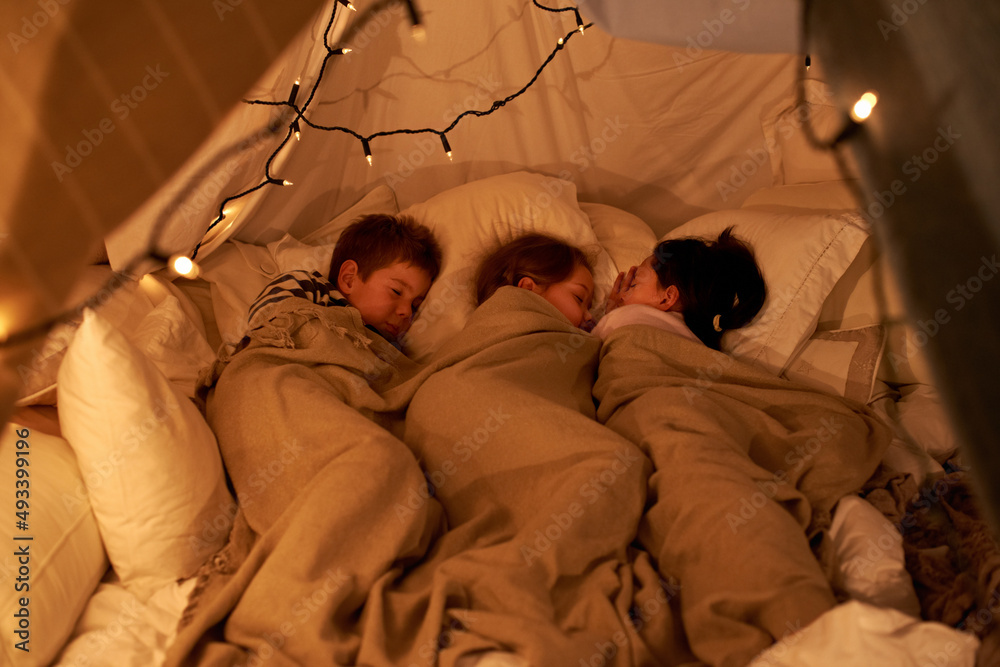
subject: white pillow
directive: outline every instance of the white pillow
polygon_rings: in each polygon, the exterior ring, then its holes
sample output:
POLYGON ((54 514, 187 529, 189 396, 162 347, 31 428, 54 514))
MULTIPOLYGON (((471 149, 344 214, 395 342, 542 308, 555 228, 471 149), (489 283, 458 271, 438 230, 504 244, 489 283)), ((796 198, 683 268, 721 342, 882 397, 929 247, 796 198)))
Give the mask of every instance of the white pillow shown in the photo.
POLYGON ((7 665, 48 665, 71 633, 77 618, 109 566, 84 486, 84 481, 72 450, 65 440, 9 422, 0 433, 0 482, 9 514, 0 525, 0 536, 3 544, 0 565, 0 663, 7 665), (22 638, 15 634, 20 622, 21 598, 28 600, 28 653, 14 647, 22 638), (27 489, 27 530, 19 530, 16 525, 16 491, 27 489), (18 452, 30 452, 23 459, 31 461, 27 467, 16 466, 18 452), (28 549, 27 563, 21 563, 15 552, 22 548, 28 549), (28 574, 19 573, 23 564, 28 574), (19 590, 15 587, 25 585, 30 588, 19 590), (17 539, 31 536, 31 541, 17 539), (25 471, 17 477, 18 469, 25 471))
POLYGON ((637 266, 652 253, 657 241, 655 234, 649 226, 638 216, 613 206, 598 203, 580 202, 579 207, 588 217, 595 234, 601 246, 606 249, 619 271, 626 271, 632 266, 637 266))
POLYGON ((803 347, 814 331, 825 299, 844 272, 851 264, 868 235, 867 225, 860 215, 852 211, 829 213, 783 213, 754 209, 723 210, 702 216, 669 232, 663 239, 689 236, 715 238, 728 226, 733 226, 735 235, 746 241, 753 247, 767 285, 768 297, 762 309, 751 325, 724 333, 721 348, 740 359, 779 374, 785 370, 791 358, 803 347))
POLYGON ((857 496, 846 496, 837 503, 829 533, 834 551, 834 584, 851 598, 880 607, 895 609, 919 619, 922 611, 911 578, 906 569, 902 535, 890 521, 870 503, 857 496))
POLYGON ((213 363, 215 355, 202 333, 198 331, 183 311, 179 300, 174 295, 168 295, 140 322, 132 334, 126 336, 148 359, 152 361, 168 380, 186 396, 190 398, 194 396, 196 380, 201 369, 213 363))
POLYGON ((88 309, 58 373, 60 420, 64 436, 75 451, 108 556, 123 584, 143 601, 167 583, 192 575, 206 558, 220 547, 228 535, 217 527, 221 517, 224 523, 232 514, 232 499, 226 487, 221 460, 214 436, 194 404, 167 381, 159 369, 98 314, 88 309))
POLYGON ((579 207, 574 183, 549 176, 524 172, 515 172, 474 181, 454 188, 400 211, 429 227, 437 237, 444 253, 441 273, 431 288, 418 316, 403 341, 405 353, 417 361, 425 361, 446 341, 462 329, 474 308, 474 273, 479 260, 494 247, 528 232, 546 233, 578 246, 595 259, 595 306, 602 306, 617 273, 617 268, 607 251, 602 248, 586 214, 579 207))

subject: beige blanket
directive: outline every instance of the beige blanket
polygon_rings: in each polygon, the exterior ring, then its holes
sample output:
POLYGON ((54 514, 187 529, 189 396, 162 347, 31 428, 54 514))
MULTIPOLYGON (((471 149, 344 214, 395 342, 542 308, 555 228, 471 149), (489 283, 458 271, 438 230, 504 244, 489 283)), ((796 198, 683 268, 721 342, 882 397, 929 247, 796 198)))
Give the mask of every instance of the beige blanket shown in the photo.
POLYGON ((402 518, 393 509, 425 480, 410 450, 386 429, 399 406, 389 406, 378 392, 401 382, 415 367, 388 343, 364 328, 356 309, 324 308, 296 298, 271 307, 267 324, 253 332, 250 346, 215 365, 208 379, 207 416, 216 436, 240 506, 229 544, 206 565, 166 664, 353 664, 360 644, 359 615, 371 586, 388 572, 394 576, 423 556, 444 521, 437 501, 429 500, 402 518))
POLYGON ((829 523, 829 512, 841 496, 857 490, 871 476, 891 438, 889 429, 865 408, 785 381, 701 345, 648 326, 637 325, 618 328, 604 343, 594 391, 600 421, 638 445, 653 460, 656 470, 650 478, 648 508, 640 529, 640 540, 663 573, 679 579, 683 624, 695 655, 714 665, 743 665, 769 644, 792 635, 836 603, 816 555, 821 555, 823 530, 829 523))
POLYGON ((254 333, 254 343, 224 364, 208 402, 209 416, 242 506, 228 547, 207 565, 168 664, 264 664, 453 665, 481 650, 513 650, 538 665, 633 665, 681 663, 691 659, 676 621, 677 585, 658 576, 647 556, 630 548, 644 508, 649 462, 634 445, 595 422, 591 392, 599 341, 570 326, 547 302, 527 291, 509 287, 477 310, 464 331, 421 373, 386 344, 369 336, 352 309, 277 307, 267 327, 254 333), (409 449, 375 421, 405 435, 409 449))

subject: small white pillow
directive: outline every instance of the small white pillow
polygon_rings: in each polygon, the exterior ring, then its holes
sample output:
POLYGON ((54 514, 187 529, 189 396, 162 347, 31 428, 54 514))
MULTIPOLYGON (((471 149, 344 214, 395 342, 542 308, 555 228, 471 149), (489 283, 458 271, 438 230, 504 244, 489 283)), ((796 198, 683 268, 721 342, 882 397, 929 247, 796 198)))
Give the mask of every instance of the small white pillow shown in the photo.
POLYGON ((600 245, 606 249, 619 271, 626 271, 632 266, 637 266, 652 253, 657 241, 655 233, 641 218, 619 208, 605 204, 585 202, 580 202, 579 207, 588 217, 600 245))
POLYGON ((587 216, 579 207, 575 184, 550 176, 525 172, 515 172, 474 181, 451 189, 400 211, 432 229, 442 246, 444 257, 441 273, 431 288, 411 329, 404 338, 404 350, 412 358, 423 363, 446 341, 462 329, 474 308, 474 273, 479 261, 490 250, 527 232, 545 233, 580 247, 593 258, 595 266, 595 291, 593 312, 596 318, 617 273, 617 267, 606 250, 601 246, 587 216))
POLYGON ((846 269, 850 266, 868 235, 867 225, 861 216, 851 210, 834 213, 780 213, 767 210, 739 209, 706 214, 671 231, 662 238, 696 237, 715 238, 727 227, 733 226, 735 235, 753 247, 767 285, 768 295, 763 308, 752 323, 743 328, 726 332, 722 339, 722 349, 740 359, 779 374, 785 370, 790 360, 805 344, 815 329, 825 299, 846 269))
POLYGON ((140 323, 128 339, 150 360, 155 364, 168 380, 186 396, 190 398, 194 396, 196 380, 201 369, 214 362, 215 354, 204 337, 185 314, 178 299, 172 295, 167 295, 140 323))
POLYGON ((60 420, 63 432, 76 454, 108 556, 124 585, 143 601, 166 584, 192 575, 207 557, 221 547, 227 535, 216 526, 220 517, 225 521, 232 516, 232 499, 226 487, 221 460, 214 436, 194 404, 169 382, 157 367, 99 315, 88 309, 58 373, 60 420))
POLYGON ((0 664, 31 667, 49 664, 71 633, 75 623, 108 566, 98 527, 88 500, 83 479, 72 449, 63 439, 9 422, 0 433, 0 482, 9 514, 0 525, 0 539, 3 543, 0 564, 0 664), (27 613, 29 653, 15 647, 22 639, 14 632, 21 630, 19 614, 27 613), (17 528, 17 491, 26 491, 25 531, 17 528), (23 452, 28 465, 17 467, 18 452, 23 452), (21 549, 27 549, 26 561, 16 554, 21 549), (22 597, 28 603, 22 612, 22 597))
POLYGON ((857 496, 846 496, 837 503, 829 533, 834 549, 836 569, 834 576, 835 585, 854 599, 880 607, 895 609, 919 619, 921 615, 920 605, 910 576, 906 569, 902 535, 886 517, 867 501, 857 496))

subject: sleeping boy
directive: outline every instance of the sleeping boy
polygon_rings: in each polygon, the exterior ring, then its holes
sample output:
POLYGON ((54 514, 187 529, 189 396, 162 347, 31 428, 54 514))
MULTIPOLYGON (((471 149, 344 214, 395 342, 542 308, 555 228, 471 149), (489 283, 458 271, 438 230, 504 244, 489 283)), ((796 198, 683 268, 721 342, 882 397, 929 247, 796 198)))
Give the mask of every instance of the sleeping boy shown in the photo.
POLYGON ((375 214, 361 217, 343 231, 334 249, 328 279, 315 271, 296 270, 284 273, 267 285, 247 312, 251 331, 267 307, 288 298, 303 298, 324 306, 353 307, 357 309, 365 326, 395 344, 409 328, 415 313, 440 270, 441 250, 429 229, 405 216, 375 214))
POLYGON ((412 492, 426 489, 426 480, 410 449, 388 430, 405 410, 406 391, 390 392, 420 368, 397 348, 441 265, 441 249, 429 229, 404 216, 364 216, 345 229, 335 248, 328 278, 317 272, 293 271, 280 276, 265 288, 249 310, 250 330, 235 353, 219 359, 206 377, 206 415, 217 441, 240 506, 227 547, 202 567, 201 579, 205 584, 186 612, 187 623, 172 649, 168 664, 190 664, 208 656, 227 664, 279 656, 280 664, 358 663, 360 611, 370 591, 403 564, 421 557, 442 526, 443 514, 432 496, 415 508, 408 501, 412 492), (286 633, 281 644, 269 639, 277 631, 267 619, 295 619, 294 633, 286 633), (214 629, 222 624, 226 643, 220 643, 214 629), (300 614, 303 599, 309 601, 308 614, 300 614), (398 516, 397 506, 412 510, 398 516))

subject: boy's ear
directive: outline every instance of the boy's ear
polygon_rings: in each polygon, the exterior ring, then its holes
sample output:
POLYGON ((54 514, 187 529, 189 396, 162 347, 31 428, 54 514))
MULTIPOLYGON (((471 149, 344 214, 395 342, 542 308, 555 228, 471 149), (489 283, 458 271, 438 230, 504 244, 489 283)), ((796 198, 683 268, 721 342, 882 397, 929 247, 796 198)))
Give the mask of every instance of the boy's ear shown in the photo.
POLYGON ((342 263, 337 276, 337 288, 346 296, 352 292, 356 283, 359 279, 358 272, 358 265, 356 261, 352 260, 347 260, 342 263))
POLYGON ((675 285, 670 285, 661 292, 661 301, 655 306, 660 310, 664 312, 675 310, 680 311, 679 290, 675 285))
POLYGON ((517 287, 525 289, 538 293, 540 292, 540 288, 531 277, 524 276, 517 282, 517 287))

